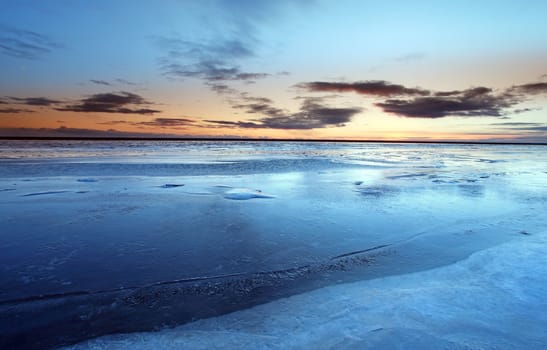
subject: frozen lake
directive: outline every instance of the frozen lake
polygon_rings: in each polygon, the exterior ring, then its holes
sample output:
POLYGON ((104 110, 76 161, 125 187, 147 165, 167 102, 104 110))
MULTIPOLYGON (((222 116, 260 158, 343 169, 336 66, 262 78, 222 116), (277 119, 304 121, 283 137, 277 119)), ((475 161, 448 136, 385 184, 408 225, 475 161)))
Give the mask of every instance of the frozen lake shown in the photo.
POLYGON ((48 348, 74 344, 77 349, 104 349, 313 348, 429 348, 472 349, 545 349, 546 343, 547 273, 547 154, 545 146, 273 142, 61 141, 0 141, 0 348, 48 348))

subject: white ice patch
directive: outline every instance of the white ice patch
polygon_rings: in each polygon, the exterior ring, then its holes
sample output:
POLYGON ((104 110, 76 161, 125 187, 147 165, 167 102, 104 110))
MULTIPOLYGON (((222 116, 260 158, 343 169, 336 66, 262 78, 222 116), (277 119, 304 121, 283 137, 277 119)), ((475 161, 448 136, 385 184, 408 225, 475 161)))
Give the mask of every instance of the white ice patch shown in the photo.
POLYGON ((201 320, 175 328, 155 332, 107 336, 75 345, 73 349, 322 349, 544 349, 547 342, 547 317, 545 313, 547 305, 547 235, 536 233, 511 242, 475 253, 468 258, 452 265, 422 272, 327 287, 219 317, 201 320))
POLYGON ((235 188, 229 190, 224 193, 224 198, 228 199, 237 200, 247 200, 255 198, 275 198, 275 196, 264 193, 259 190, 255 190, 244 188, 235 188))

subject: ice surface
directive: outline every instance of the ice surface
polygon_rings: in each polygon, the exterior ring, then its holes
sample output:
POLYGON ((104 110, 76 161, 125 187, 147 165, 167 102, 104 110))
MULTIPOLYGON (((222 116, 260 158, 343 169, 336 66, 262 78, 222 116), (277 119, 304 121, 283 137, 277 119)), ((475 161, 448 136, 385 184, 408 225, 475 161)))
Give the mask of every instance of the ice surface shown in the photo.
POLYGON ((547 345, 547 314, 547 233, 543 232, 480 251, 455 264, 426 271, 328 287, 278 300, 249 309, 214 318, 207 319, 158 332, 108 336, 79 344, 68 349, 316 349, 541 349, 547 345))
MULTIPOLYGON (((211 317, 249 308, 289 297, 303 298, 316 290, 351 290, 354 282, 375 284, 400 276, 392 289, 397 296, 407 278, 440 271, 431 280, 438 279, 472 254, 472 259, 509 244, 539 245, 547 222, 547 154, 543 146, 416 145, 340 143, 204 142, 136 142, 42 141, 12 142, 0 141, 0 347, 44 348, 75 342, 110 333, 145 331, 211 317), (365 253, 370 247, 386 247, 365 253)), ((388 331, 399 343, 417 341, 417 334, 423 334, 424 343, 438 338, 405 329, 392 318, 372 330, 381 335, 388 331)), ((435 298, 433 284, 425 284, 417 308, 435 298)), ((429 310, 433 321, 451 307, 437 303, 438 309, 429 310)), ((522 341, 534 341, 534 329, 518 323, 526 334, 522 341)), ((499 277, 508 283, 519 274, 509 268, 499 277)), ((499 306, 506 304, 502 294, 489 294, 499 306)), ((526 299, 528 309, 542 308, 543 304, 526 299)), ((215 332, 217 339, 246 338, 215 332)), ((473 334, 475 328, 463 326, 457 332, 473 334)), ((410 316, 403 311, 395 316, 407 321, 410 316)), ((393 299, 394 311, 404 306, 393 299)), ((533 285, 530 294, 542 291, 533 285)), ((461 299, 463 309, 469 299, 461 299)), ((477 279, 484 272, 477 268, 477 279)), ((249 341, 257 336, 250 332, 249 341)))

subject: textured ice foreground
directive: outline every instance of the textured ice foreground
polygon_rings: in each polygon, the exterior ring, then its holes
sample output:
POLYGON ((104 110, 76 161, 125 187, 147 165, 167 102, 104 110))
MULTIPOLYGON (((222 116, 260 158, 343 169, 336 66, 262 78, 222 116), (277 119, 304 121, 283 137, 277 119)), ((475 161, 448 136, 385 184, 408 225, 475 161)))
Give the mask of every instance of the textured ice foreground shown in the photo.
MULTIPOLYGON (((181 330, 169 331, 165 327, 187 324, 181 341, 197 344, 202 339, 215 339, 215 344, 246 341, 265 344, 316 347, 312 340, 321 338, 320 345, 338 347, 331 342, 356 340, 356 348, 369 346, 358 341, 391 341, 402 346, 435 342, 434 336, 481 341, 504 348, 518 347, 535 348, 546 324, 536 310, 546 309, 543 299, 529 297, 545 294, 541 256, 524 256, 527 249, 544 249, 543 233, 547 225, 547 154, 543 146, 417 145, 378 144, 237 142, 0 142, 0 349, 41 349, 73 344, 109 334, 164 330, 150 338, 177 335, 181 330), (230 332, 210 332, 217 323, 230 332), (257 337, 262 331, 271 338, 257 337), (521 278, 529 270, 528 281, 521 278), (511 285, 523 287, 519 293, 511 285)), ((119 336, 131 344, 141 337, 119 336)))
POLYGON ((80 344, 72 349, 334 349, 546 349, 547 340, 547 233, 525 237, 475 253, 468 258, 452 265, 422 272, 327 287, 219 317, 198 321, 179 327, 158 332, 108 336, 80 344))

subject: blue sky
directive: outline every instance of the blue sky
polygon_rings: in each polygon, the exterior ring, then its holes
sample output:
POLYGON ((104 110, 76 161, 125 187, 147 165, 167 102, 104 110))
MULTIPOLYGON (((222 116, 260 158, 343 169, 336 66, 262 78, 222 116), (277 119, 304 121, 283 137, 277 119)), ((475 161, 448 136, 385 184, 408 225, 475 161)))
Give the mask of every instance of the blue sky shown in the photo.
POLYGON ((2 1, 0 16, 0 130, 4 136, 29 135, 154 135, 361 139, 420 139, 429 140, 468 139, 546 141, 547 49, 547 1, 382 1, 161 1, 2 1))

